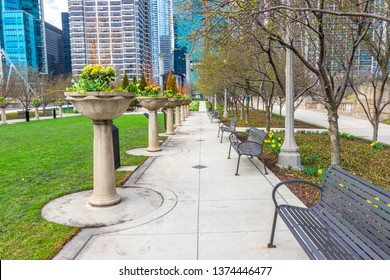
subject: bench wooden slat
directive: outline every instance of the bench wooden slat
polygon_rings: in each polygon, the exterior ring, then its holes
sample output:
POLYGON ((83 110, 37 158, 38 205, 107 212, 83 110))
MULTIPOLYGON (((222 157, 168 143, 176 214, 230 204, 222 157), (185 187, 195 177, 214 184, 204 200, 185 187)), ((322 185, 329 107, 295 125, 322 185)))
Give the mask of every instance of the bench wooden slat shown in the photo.
POLYGON ((275 198, 276 191, 281 185, 289 183, 289 181, 278 183, 273 192, 273 199, 276 207, 271 239, 269 246, 273 248, 273 240, 277 215, 280 215, 311 259, 390 259, 390 192, 380 188, 336 166, 331 166, 320 187, 321 195, 319 203, 312 208, 305 208, 286 205, 278 205, 275 198))

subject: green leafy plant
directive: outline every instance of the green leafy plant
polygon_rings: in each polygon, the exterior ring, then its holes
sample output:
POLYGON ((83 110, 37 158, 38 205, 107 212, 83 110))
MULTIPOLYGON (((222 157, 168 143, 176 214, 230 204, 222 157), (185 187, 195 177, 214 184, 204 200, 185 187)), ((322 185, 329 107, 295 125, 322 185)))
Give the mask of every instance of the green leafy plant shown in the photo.
POLYGON ((140 81, 138 85, 138 89, 141 91, 144 91, 147 86, 147 82, 145 78, 144 74, 142 74, 140 81))
POLYGON ((280 136, 276 137, 274 132, 273 131, 269 131, 271 132, 268 132, 268 138, 265 139, 264 142, 274 153, 279 154, 281 150, 280 151, 283 141, 283 140, 280 136))
POLYGON ((32 101, 32 105, 35 107, 39 107, 42 103, 42 101, 40 99, 36 98, 35 97, 32 101))
POLYGON ((350 134, 342 132, 339 133, 340 137, 348 140, 353 140, 356 138, 350 134))
POLYGON ((164 96, 158 91, 160 91, 160 87, 155 85, 152 85, 146 86, 142 91, 139 85, 138 86, 138 91, 137 96, 151 97, 155 97, 164 96))
POLYGON ((189 110, 192 111, 199 111, 199 101, 191 101, 191 103, 189 105, 189 110))
POLYGON ((67 91, 76 91, 81 93, 85 93, 87 91, 111 91, 115 89, 115 87, 111 86, 111 82, 115 81, 116 73, 115 69, 110 66, 105 67, 101 65, 88 65, 84 67, 83 71, 80 76, 79 80, 75 82, 73 88, 67 88, 67 91))
POLYGON ((60 107, 64 105, 65 104, 64 99, 63 101, 60 97, 55 103, 56 105, 60 107))
POLYGON ((374 142, 373 142, 369 145, 376 150, 382 150, 383 146, 380 142, 376 141, 374 142))
POLYGON ((129 83, 129 81, 128 76, 126 72, 124 72, 124 75, 122 79, 122 88, 125 89, 128 87, 129 83))

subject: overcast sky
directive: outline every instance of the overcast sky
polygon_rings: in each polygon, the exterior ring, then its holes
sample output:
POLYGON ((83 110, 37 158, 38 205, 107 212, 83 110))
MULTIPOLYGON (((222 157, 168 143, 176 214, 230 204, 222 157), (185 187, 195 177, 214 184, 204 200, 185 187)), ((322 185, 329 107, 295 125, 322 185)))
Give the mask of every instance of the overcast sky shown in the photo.
POLYGON ((67 12, 68 10, 68 0, 43 0, 44 4, 44 13, 45 21, 61 29, 62 29, 61 16, 61 12, 67 12))

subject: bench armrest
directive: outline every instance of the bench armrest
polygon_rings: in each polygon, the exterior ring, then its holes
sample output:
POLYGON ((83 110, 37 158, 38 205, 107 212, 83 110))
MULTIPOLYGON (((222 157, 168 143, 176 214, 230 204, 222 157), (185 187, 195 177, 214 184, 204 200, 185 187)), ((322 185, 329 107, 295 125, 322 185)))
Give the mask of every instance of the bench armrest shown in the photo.
POLYGON ((229 137, 229 141, 232 143, 236 143, 240 142, 239 138, 236 136, 236 132, 234 132, 230 134, 229 137))
POLYGON ((322 192, 322 187, 318 185, 308 181, 295 179, 294 180, 290 180, 282 181, 276 184, 272 192, 272 198, 274 202, 276 208, 278 208, 278 204, 275 196, 278 189, 280 187, 284 185, 293 184, 295 183, 309 185, 318 189, 319 191, 320 189, 320 196, 322 192))

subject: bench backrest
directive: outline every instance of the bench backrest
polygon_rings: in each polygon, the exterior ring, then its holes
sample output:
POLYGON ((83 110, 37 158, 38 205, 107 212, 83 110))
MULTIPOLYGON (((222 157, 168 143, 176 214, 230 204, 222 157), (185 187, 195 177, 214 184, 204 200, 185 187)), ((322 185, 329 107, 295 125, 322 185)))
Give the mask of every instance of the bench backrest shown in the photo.
POLYGON ((256 142, 262 144, 266 137, 267 137, 267 133, 264 131, 254 127, 251 127, 249 131, 248 139, 246 140, 256 142))
POLYGON ((235 127, 236 127, 236 125, 238 121, 238 119, 237 118, 233 118, 232 120, 231 118, 230 125, 230 126, 235 127))
POLYGON ((356 248, 356 252, 351 252, 352 255, 357 255, 365 259, 390 259, 390 192, 380 188, 342 169, 335 166, 331 166, 322 183, 322 189, 320 202, 314 207, 329 226, 334 230, 338 231, 344 235, 352 247, 356 248))

